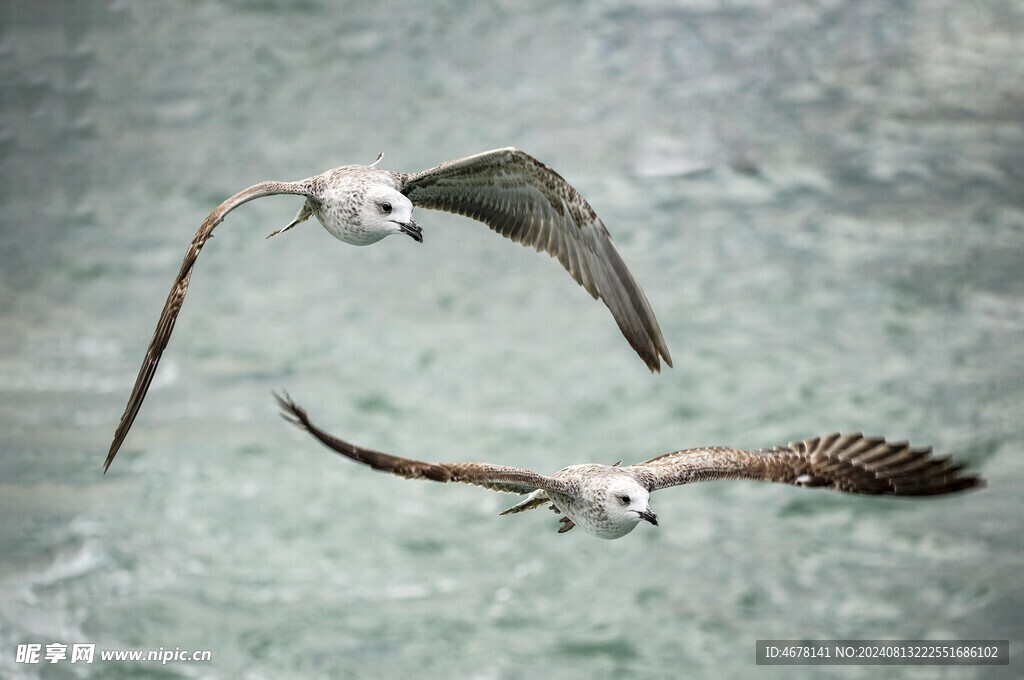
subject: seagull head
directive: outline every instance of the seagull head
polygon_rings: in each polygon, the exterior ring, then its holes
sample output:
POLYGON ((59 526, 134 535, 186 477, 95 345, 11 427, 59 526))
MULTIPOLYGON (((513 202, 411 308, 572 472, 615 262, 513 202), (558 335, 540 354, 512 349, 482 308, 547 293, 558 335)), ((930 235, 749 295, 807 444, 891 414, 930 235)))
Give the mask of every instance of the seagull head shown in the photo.
POLYGON ((379 184, 367 191, 360 215, 362 225, 375 237, 373 242, 393 233, 404 233, 418 242, 423 242, 422 230, 416 223, 412 216, 413 204, 406 196, 390 186, 379 184))
POLYGON ((608 519, 618 537, 630 532, 642 520, 649 522, 654 526, 658 526, 658 518, 649 505, 649 491, 632 477, 627 475, 623 475, 614 479, 608 488, 608 495, 605 501, 605 510, 608 519))

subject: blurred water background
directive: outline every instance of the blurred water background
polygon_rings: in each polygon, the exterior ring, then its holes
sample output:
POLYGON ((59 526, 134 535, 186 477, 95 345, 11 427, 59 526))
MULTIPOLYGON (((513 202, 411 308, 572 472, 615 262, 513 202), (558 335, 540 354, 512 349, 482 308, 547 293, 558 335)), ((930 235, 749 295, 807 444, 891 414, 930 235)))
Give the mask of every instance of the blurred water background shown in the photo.
POLYGON ((66 2, 0 3, 0 677, 200 678, 878 677, 879 668, 755 668, 758 638, 1009 638, 1013 664, 997 668, 890 667, 887 678, 1020 677, 1024 635, 1024 424, 1024 10, 1018 2, 707 0, 653 3, 208 1, 188 3, 66 2), (651 376, 621 337, 610 316, 549 259, 505 241, 469 219, 419 210, 427 242, 394 237, 367 249, 341 245, 313 222, 267 242, 302 204, 294 197, 267 198, 233 212, 204 251, 154 388, 109 475, 100 466, 174 274, 197 226, 222 199, 261 179, 296 179, 386 153, 380 167, 410 171, 506 144, 526 149, 575 183, 604 219, 661 321, 676 368, 651 376), (321 425, 360 444, 431 460, 498 462, 550 472, 579 461, 633 462, 675 449, 714 444, 762 447, 838 430, 882 435, 953 453, 989 478, 983 492, 934 501, 879 500, 740 482, 693 485, 653 496, 662 523, 609 543, 576 531, 560 536, 550 511, 498 518, 514 497, 390 478, 339 460, 280 420, 269 392, 286 388, 321 425), (24 665, 14 660, 17 644, 95 642, 99 649, 210 649, 212 663, 24 665))

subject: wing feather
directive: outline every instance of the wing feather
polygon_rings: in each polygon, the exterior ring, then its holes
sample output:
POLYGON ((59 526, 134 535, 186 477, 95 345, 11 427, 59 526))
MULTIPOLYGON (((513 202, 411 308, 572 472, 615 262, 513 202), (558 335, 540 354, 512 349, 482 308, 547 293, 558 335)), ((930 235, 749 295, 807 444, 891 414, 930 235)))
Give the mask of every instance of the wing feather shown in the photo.
POLYGON ((671 357, 657 321, 644 294, 617 251, 605 226, 584 198, 556 172, 526 153, 513 148, 504 148, 449 162, 417 174, 397 176, 402 183, 401 191, 417 206, 460 214, 481 221, 498 233, 516 242, 545 251, 557 259, 576 281, 594 297, 604 301, 627 340, 652 371, 660 371, 662 360, 671 367, 671 357))
POLYGON ((285 420, 308 432, 327 447, 344 456, 377 470, 386 472, 409 479, 427 479, 443 483, 452 482, 466 483, 500 492, 522 494, 527 494, 539 489, 567 493, 572 491, 565 482, 527 469, 482 463, 433 463, 400 457, 360 447, 338 438, 315 426, 309 418, 307 412, 289 397, 275 394, 285 420))
POLYGON ((742 479, 793 484, 801 486, 819 486, 849 493, 877 495, 918 496, 945 494, 984 485, 984 480, 977 476, 964 473, 965 465, 952 463, 950 459, 932 457, 930 448, 911 449, 906 442, 888 442, 879 438, 865 438, 859 434, 842 435, 833 434, 770 449, 752 450, 718 447, 683 450, 654 458, 628 469, 651 491, 692 482, 722 479, 742 479))
POLYGON ((172 286, 164 306, 124 412, 120 420, 103 467, 107 471, 129 431, 140 409, 154 376, 162 354, 169 340, 186 294, 193 268, 200 252, 216 227, 231 211, 247 202, 264 196, 280 194, 293 194, 308 195, 305 183, 271 182, 258 183, 238 193, 225 201, 207 217, 196 233, 187 251, 178 274, 172 286))

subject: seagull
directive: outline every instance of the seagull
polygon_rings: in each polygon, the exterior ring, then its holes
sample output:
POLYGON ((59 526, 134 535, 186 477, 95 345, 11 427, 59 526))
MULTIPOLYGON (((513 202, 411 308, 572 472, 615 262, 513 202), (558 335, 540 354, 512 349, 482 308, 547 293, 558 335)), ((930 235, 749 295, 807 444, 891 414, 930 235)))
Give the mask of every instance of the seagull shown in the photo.
POLYGON ((887 442, 881 438, 867 438, 859 434, 833 434, 767 449, 747 450, 728 447, 707 447, 671 452, 631 466, 593 464, 571 465, 549 476, 523 468, 480 463, 430 463, 366 449, 333 436, 313 424, 306 411, 286 395, 275 394, 283 418, 308 433, 339 454, 378 470, 411 479, 467 483, 500 492, 526 495, 522 501, 499 514, 508 515, 548 505, 562 516, 558 533, 564 533, 576 526, 602 539, 617 539, 631 532, 641 520, 658 527, 658 519, 648 502, 652 491, 693 482, 732 479, 787 483, 803 487, 820 487, 846 493, 911 497, 942 495, 985 485, 983 478, 963 473, 966 464, 953 464, 950 459, 930 456, 931 448, 910 448, 906 442, 887 442))
POLYGON ((411 214, 415 206, 446 211, 478 220, 503 236, 556 258, 592 297, 603 300, 626 339, 652 372, 660 371, 662 361, 671 368, 671 356, 649 302, 622 259, 602 221, 579 192, 552 169, 522 151, 509 147, 454 160, 416 174, 385 171, 375 167, 381 156, 371 166, 346 165, 297 182, 264 181, 229 197, 208 216, 193 238, 169 294, 104 463, 106 473, 139 412, 178 317, 198 255, 218 224, 233 210, 254 199, 272 195, 291 194, 305 196, 305 202, 292 221, 266 238, 289 230, 315 215, 327 231, 341 241, 354 245, 370 245, 392 234, 404 234, 421 243, 424 233, 411 214))

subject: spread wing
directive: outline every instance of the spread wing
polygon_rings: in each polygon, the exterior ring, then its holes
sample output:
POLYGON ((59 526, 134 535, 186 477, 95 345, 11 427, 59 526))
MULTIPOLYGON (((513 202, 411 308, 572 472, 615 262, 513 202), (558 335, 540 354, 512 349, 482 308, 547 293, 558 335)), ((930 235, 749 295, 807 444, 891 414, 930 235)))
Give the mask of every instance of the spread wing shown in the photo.
POLYGON ((427 479, 444 483, 449 482, 467 483, 500 492, 522 494, 527 494, 539 489, 571 493, 571 489, 562 481, 527 469, 479 463, 432 463, 399 457, 360 447, 335 437, 314 425, 310 420, 305 410, 288 397, 275 394, 285 420, 310 433, 327 447, 344 456, 373 468, 409 479, 427 479))
POLYGON ((397 176, 403 183, 401 190, 417 206, 460 214, 480 221, 507 238, 554 256, 591 295, 604 301, 626 339, 652 371, 660 371, 662 358, 671 367, 671 357, 657 321, 644 294, 619 254, 605 226, 585 199, 557 173, 531 156, 514 148, 503 148, 448 162, 419 174, 397 176))
POLYGON ((193 238, 164 306, 129 399, 116 431, 104 464, 104 474, 109 467, 117 453, 136 417, 152 381, 162 354, 169 340, 186 294, 193 267, 201 250, 217 225, 233 210, 246 202, 265 196, 279 194, 307 194, 304 183, 264 182, 243 190, 225 201, 207 217, 193 238))
POLYGON ((910 448, 906 442, 887 442, 881 438, 866 438, 859 434, 843 435, 833 434, 774 448, 754 451, 723 447, 693 449, 666 454, 629 468, 650 491, 693 482, 721 479, 744 479, 828 488, 847 493, 904 496, 921 496, 945 494, 984 485, 984 479, 964 473, 965 464, 955 464, 948 458, 933 458, 930 448, 910 448))

